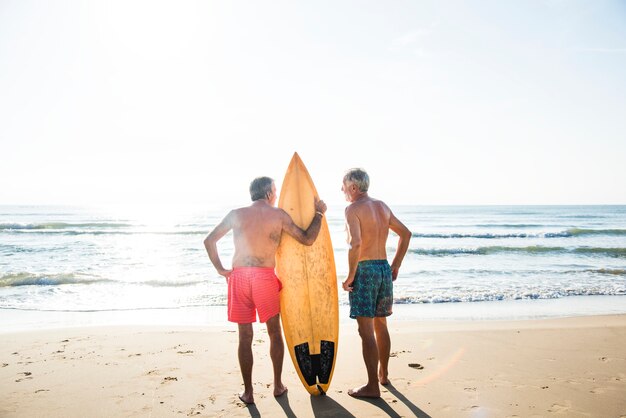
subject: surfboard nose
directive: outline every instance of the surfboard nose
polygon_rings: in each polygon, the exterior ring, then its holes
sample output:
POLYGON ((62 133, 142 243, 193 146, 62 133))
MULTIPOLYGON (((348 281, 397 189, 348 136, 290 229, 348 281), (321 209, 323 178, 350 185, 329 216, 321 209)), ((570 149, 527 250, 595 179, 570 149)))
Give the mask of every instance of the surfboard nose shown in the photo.
POLYGON ((303 163, 300 156, 299 156, 298 152, 294 152, 294 153, 290 162, 292 164, 303 164, 303 163))

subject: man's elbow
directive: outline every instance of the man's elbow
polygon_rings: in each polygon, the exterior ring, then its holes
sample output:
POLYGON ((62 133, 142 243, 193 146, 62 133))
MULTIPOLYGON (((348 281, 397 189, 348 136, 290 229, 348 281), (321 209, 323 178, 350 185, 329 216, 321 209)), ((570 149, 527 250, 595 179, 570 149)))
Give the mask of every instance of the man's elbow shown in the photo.
POLYGON ((305 232, 304 239, 303 238, 302 243, 306 246, 312 246, 315 242, 319 236, 320 230, 318 230, 314 232, 313 231, 309 231, 305 232))
POLYGON ((213 241, 208 235, 204 240, 203 242, 206 249, 209 249, 212 245, 213 241))
POLYGON ((351 250, 360 250, 361 246, 361 241, 359 240, 351 240, 349 244, 351 250))
POLYGON ((312 246, 315 242, 317 237, 307 237, 302 241, 303 245, 308 246, 312 246))

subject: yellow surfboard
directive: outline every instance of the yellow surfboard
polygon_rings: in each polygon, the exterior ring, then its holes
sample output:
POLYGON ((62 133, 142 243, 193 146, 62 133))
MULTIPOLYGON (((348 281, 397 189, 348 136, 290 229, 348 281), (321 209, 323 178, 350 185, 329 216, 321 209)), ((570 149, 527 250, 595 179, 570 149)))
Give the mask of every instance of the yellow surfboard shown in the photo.
MULTIPOLYGON (((304 246, 287 234, 283 234, 276 258, 276 268, 278 276, 283 285, 280 295, 281 303, 281 316, 287 346, 295 368, 305 388, 313 395, 325 394, 328 390, 334 370, 338 344, 338 327, 339 323, 337 278, 333 250, 328 226, 324 216, 318 238, 312 246, 304 246)), ((278 205, 290 215, 296 225, 306 230, 315 216, 314 200, 318 195, 312 180, 299 155, 295 153, 288 168, 283 182, 278 205)))

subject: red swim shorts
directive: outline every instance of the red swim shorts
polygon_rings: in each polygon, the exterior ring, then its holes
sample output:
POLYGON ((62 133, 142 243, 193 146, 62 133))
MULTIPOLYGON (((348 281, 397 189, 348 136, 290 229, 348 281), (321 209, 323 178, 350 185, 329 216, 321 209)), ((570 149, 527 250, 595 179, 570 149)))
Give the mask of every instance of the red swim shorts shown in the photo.
POLYGON ((252 323, 256 321, 256 314, 258 310, 259 320, 262 324, 280 312, 280 302, 279 293, 282 287, 281 283, 275 273, 274 268, 264 267, 238 267, 233 270, 228 279, 228 321, 243 324, 252 323))

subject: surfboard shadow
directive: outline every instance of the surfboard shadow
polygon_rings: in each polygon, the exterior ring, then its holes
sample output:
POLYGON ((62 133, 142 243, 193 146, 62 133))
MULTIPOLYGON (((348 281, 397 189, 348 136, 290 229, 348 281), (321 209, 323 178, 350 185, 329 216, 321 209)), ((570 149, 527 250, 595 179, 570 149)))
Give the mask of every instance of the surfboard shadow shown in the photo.
POLYGON ((352 414, 341 405, 326 394, 325 396, 310 396, 312 409, 314 413, 314 416, 327 416, 347 418, 357 418, 352 414))
POLYGON ((423 411, 409 400, 390 383, 384 386, 387 390, 407 406, 416 417, 423 418, 433 418, 423 411))

